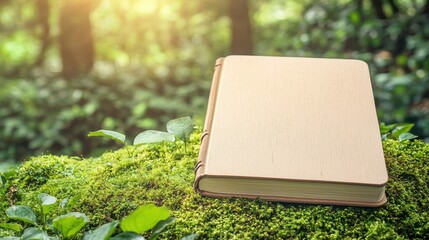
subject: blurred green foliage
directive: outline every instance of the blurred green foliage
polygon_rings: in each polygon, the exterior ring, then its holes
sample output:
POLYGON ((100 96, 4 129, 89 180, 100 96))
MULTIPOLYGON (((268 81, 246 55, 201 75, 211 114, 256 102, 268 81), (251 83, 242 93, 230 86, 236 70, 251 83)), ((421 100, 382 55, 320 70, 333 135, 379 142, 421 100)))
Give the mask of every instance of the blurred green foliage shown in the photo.
MULTIPOLYGON (((90 0, 95 5, 90 15, 92 36, 95 52, 95 60, 91 73, 74 79, 64 80, 61 75, 60 34, 64 31, 59 23, 63 1, 43 0, 36 1, 14 0, 0 0, 0 7, 0 112, 0 161, 22 159, 30 155, 46 152, 61 154, 96 154, 110 145, 86 138, 86 133, 96 129, 113 129, 132 135, 147 129, 162 129, 168 120, 179 116, 190 115, 202 121, 205 112, 215 58, 231 54, 230 44, 232 35, 229 1, 204 0, 200 1, 185 1, 131 0, 125 1, 103 0, 90 0), (42 14, 47 14, 48 31, 44 28, 42 14), (40 2, 45 2, 48 8, 40 8, 40 2)), ((413 133, 423 138, 429 139, 429 20, 428 0, 397 0, 389 1, 364 0, 322 1, 284 1, 276 0, 262 1, 248 0, 250 20, 252 27, 253 54, 263 55, 355 58, 365 60, 370 66, 379 120, 388 124, 400 122, 414 122, 413 133)), ((76 3, 83 0, 70 0, 76 3)))
POLYGON ((161 85, 168 89, 162 88, 165 95, 157 95, 157 89, 143 89, 125 85, 126 81, 117 86, 110 86, 104 82, 97 79, 81 79, 70 82, 60 79, 49 82, 45 78, 33 80, 12 80, 0 92, 0 105, 9 107, 0 109, 1 126, 0 141, 0 154, 0 159, 12 159, 16 157, 26 157, 21 154, 43 153, 47 151, 58 154, 88 154, 94 149, 103 151, 102 145, 106 146, 106 141, 95 141, 87 138, 86 134, 90 131, 98 128, 113 129, 135 135, 143 129, 163 128, 170 118, 167 116, 176 116, 180 114, 195 114, 196 110, 203 111, 207 96, 203 95, 209 90, 202 84, 188 84, 174 89, 168 85, 161 85), (191 93, 197 97, 184 99, 183 92, 191 93))

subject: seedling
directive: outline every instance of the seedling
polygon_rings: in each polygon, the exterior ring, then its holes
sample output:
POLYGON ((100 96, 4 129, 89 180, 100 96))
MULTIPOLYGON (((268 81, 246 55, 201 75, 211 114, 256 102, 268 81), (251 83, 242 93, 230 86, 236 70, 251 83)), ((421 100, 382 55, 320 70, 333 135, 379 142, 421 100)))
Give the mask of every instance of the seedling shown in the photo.
MULTIPOLYGON (((176 138, 178 138, 184 142, 185 152, 187 152, 187 144, 190 140, 190 136, 194 129, 193 126, 192 120, 189 116, 172 120, 168 122, 166 128, 167 132, 160 131, 154 130, 147 130, 138 134, 133 141, 133 145, 136 146, 145 144, 149 144, 162 142, 166 141, 171 142, 175 142, 176 138)), ((130 158, 132 156, 128 148, 128 144, 126 142, 126 136, 123 134, 115 131, 107 130, 97 130, 99 131, 90 132, 87 137, 106 137, 115 141, 125 146, 130 158)))
POLYGON ((126 149, 128 153, 129 157, 131 157, 131 154, 128 148, 128 146, 126 142, 126 136, 123 134, 115 131, 107 130, 98 130, 96 131, 91 132, 86 136, 91 137, 105 137, 113 140, 125 146, 126 149))
POLYGON ((31 207, 22 205, 15 205, 5 210, 6 214, 10 219, 22 222, 28 228, 24 228, 21 224, 15 223, 0 223, 0 227, 12 230, 18 232, 22 231, 24 229, 23 233, 20 239, 69 239, 76 235, 89 221, 85 214, 76 212, 74 212, 54 218, 52 221, 47 221, 46 217, 56 205, 58 199, 45 193, 40 193, 38 197, 40 208, 42 215, 42 223, 38 222, 35 213, 31 207), (47 231, 50 227, 58 233, 51 237, 49 236, 47 231), (52 222, 50 226, 48 226, 48 222, 52 222))
POLYGON ((55 207, 55 203, 57 202, 57 198, 45 193, 42 193, 38 195, 38 197, 40 204, 40 208, 42 215, 42 219, 43 223, 46 223, 46 217, 49 212, 55 207))
POLYGON ((192 120, 190 117, 183 117, 181 118, 175 119, 168 122, 166 127, 168 132, 172 134, 183 141, 184 143, 185 148, 185 152, 187 152, 187 142, 189 142, 191 133, 194 131, 192 120))
POLYGON ((11 167, 5 170, 1 171, 0 172, 0 196, 5 196, 6 192, 8 191, 11 184, 11 182, 13 178, 16 174, 16 170, 15 167, 11 167))
MULTIPOLYGON (((140 207, 126 217, 119 223, 119 221, 114 221, 107 223, 92 231, 86 232, 83 239, 88 240, 96 239, 105 240, 109 239, 114 240, 144 240, 143 234, 151 230, 149 240, 156 240, 160 234, 164 232, 167 226, 173 223, 175 219, 170 216, 170 211, 164 207, 158 207, 153 204, 147 204, 140 207), (110 237, 113 233, 118 225, 120 225, 121 233, 111 238, 110 237)), ((182 240, 192 240, 196 238, 197 234, 191 234, 182 238, 182 240)))
POLYGON ((389 139, 393 139, 401 141, 406 140, 411 140, 416 138, 419 137, 409 132, 413 128, 414 124, 408 123, 401 123, 395 124, 385 125, 385 123, 381 123, 380 126, 380 131, 382 135, 382 140, 389 139))

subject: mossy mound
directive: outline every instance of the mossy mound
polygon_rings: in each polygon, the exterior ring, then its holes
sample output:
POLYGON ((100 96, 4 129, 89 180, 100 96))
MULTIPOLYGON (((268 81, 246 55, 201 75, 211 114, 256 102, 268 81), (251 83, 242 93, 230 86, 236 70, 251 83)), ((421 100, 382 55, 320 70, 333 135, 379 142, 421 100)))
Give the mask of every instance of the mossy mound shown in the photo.
MULTIPOLYGON (((16 204, 36 206, 37 194, 44 192, 62 199, 79 195, 79 200, 67 211, 76 211, 86 213, 92 221, 85 229, 93 228, 113 219, 120 219, 142 204, 151 203, 166 206, 171 209, 176 221, 161 237, 167 239, 177 239, 188 233, 198 233, 201 239, 276 239, 301 238, 368 238, 372 239, 411 238, 429 239, 429 145, 419 141, 410 142, 406 141, 400 142, 389 140, 383 143, 389 175, 387 188, 388 204, 380 208, 361 208, 281 203, 233 198, 221 199, 202 197, 195 193, 192 188, 194 176, 193 169, 196 162, 199 146, 199 134, 194 134, 186 154, 182 143, 167 143, 151 145, 133 149, 131 159, 125 149, 107 153, 98 158, 84 159, 73 157, 47 155, 33 158, 23 164, 19 169, 15 183, 17 191, 13 197, 16 204)), ((0 202, 2 210, 8 208, 10 195, 6 195, 0 202)), ((66 211, 58 207, 55 212, 56 216, 66 211)), ((0 222, 6 221, 4 214, 0 214, 0 222)))

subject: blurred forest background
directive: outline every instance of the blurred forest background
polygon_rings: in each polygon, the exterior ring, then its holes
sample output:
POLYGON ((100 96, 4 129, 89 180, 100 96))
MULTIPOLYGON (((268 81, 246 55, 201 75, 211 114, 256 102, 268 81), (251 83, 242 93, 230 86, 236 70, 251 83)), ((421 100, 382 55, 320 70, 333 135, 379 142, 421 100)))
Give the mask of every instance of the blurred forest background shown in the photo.
POLYGON ((30 156, 48 152, 57 154, 94 155, 108 147, 108 142, 87 138, 87 132, 99 129, 111 129, 133 136, 146 129, 163 129, 167 120, 180 116, 191 115, 202 125, 205 113, 215 58, 233 54, 343 58, 355 58, 365 60, 370 66, 379 119, 386 123, 409 122, 414 123, 413 133, 429 141, 429 0, 328 0, 324 1, 296 0, 285 1, 281 0, 202 0, 196 1, 174 0, 0 0, 0 162, 21 160, 30 156))

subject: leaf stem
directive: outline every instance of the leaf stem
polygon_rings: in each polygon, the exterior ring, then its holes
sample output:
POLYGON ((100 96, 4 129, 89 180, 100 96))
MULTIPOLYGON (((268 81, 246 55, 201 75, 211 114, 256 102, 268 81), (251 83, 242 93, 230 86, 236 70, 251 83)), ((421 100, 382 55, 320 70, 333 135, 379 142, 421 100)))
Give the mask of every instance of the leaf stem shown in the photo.
POLYGON ((46 220, 46 214, 44 212, 43 208, 43 204, 40 204, 40 208, 42 215, 42 226, 43 230, 47 230, 48 228, 46 220))
POLYGON ((125 147, 127 151, 130 158, 132 157, 132 156, 129 150, 129 146, 127 145, 125 145, 125 147))

